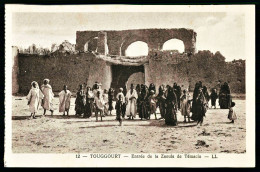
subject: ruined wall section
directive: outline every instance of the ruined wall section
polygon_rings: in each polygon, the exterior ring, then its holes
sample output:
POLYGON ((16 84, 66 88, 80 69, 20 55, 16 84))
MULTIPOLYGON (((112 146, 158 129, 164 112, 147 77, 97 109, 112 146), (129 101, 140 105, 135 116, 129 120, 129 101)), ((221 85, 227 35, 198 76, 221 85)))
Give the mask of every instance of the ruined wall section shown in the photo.
POLYGON ((100 59, 96 59, 92 53, 88 53, 72 54, 68 55, 63 53, 55 53, 50 56, 46 56, 19 54, 18 60, 19 66, 18 84, 20 85, 19 90, 20 93, 27 94, 31 87, 31 81, 37 81, 40 85, 43 83, 43 79, 47 78, 50 79, 50 83, 53 87, 53 91, 57 93, 62 90, 64 84, 68 85, 69 90, 76 92, 79 84, 83 84, 85 83, 91 86, 93 85, 95 81, 102 82, 105 88, 109 88, 111 81, 111 75, 110 66, 107 66, 105 61, 100 59))
POLYGON ((19 90, 18 77, 17 77, 19 73, 18 58, 18 54, 19 52, 17 47, 12 47, 12 63, 13 61, 12 66, 12 94, 14 94, 18 93, 19 90))
POLYGON ((179 29, 140 29, 132 30, 110 31, 79 31, 76 33, 77 37, 76 42, 76 50, 83 51, 85 43, 92 38, 97 37, 99 32, 107 32, 107 43, 110 55, 124 55, 125 51, 130 44, 137 41, 142 41, 148 43, 149 51, 154 50, 161 50, 164 43, 171 39, 178 39, 183 41, 185 48, 185 52, 189 54, 194 54, 196 51, 196 39, 197 33, 190 29, 181 28, 179 29))
MULTIPOLYGON (((98 32, 100 31, 77 31, 76 34, 76 48, 75 46, 76 50, 77 50, 81 52, 85 51, 84 50, 84 46, 87 42, 96 37, 98 37, 98 32)), ((88 47, 91 49, 96 49, 93 47, 88 47)))

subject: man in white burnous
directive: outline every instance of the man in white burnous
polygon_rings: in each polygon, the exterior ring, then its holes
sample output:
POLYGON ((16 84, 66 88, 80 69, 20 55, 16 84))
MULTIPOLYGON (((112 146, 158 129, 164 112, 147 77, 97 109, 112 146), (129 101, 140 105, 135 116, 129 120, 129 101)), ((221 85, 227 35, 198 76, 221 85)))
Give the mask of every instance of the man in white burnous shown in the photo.
POLYGON ((126 113, 127 117, 130 117, 127 119, 131 119, 133 120, 136 116, 137 110, 137 106, 136 102, 137 102, 138 95, 135 89, 134 90, 134 86, 135 85, 131 84, 130 89, 127 93, 126 96, 126 113))
POLYGON ((43 84, 41 87, 42 92, 44 96, 42 104, 42 106, 44 110, 43 116, 45 116, 46 112, 46 110, 47 110, 51 111, 51 115, 53 115, 53 104, 52 102, 54 98, 54 93, 53 93, 51 85, 49 85, 49 81, 51 80, 47 79, 44 79, 43 84))

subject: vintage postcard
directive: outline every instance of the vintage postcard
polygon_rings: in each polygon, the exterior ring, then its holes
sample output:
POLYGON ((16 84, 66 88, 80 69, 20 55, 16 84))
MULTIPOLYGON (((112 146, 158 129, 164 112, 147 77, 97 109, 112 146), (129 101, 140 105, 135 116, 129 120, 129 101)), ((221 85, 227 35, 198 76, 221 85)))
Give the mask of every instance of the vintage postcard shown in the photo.
POLYGON ((5 74, 6 78, 5 89, 5 150, 4 161, 6 167, 255 167, 255 5, 189 5, 185 6, 161 5, 47 5, 14 5, 6 5, 5 18, 6 62, 5 74))

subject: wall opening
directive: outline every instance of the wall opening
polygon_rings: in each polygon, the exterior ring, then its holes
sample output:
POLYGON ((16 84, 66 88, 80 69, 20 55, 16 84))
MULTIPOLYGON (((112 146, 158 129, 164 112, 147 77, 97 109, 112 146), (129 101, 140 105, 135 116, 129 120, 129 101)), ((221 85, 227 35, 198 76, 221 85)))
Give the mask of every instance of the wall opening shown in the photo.
POLYGON ((98 37, 94 37, 96 38, 93 38, 87 41, 84 46, 84 52, 93 52, 91 51, 96 52, 97 50, 97 43, 98 37))
POLYGON ((137 41, 132 43, 127 47, 127 49, 125 51, 125 55, 130 57, 143 56, 147 56, 148 54, 149 49, 147 43, 146 43, 142 41, 137 41))
POLYGON ((137 84, 145 84, 145 77, 144 72, 135 72, 137 73, 133 73, 132 76, 131 74, 126 83, 127 89, 128 91, 130 88, 131 84, 134 84, 135 88, 137 84))
POLYGON ((112 70, 112 79, 111 88, 114 88, 116 93, 117 93, 120 87, 125 88, 126 86, 128 91, 131 83, 133 83, 135 87, 138 82, 143 82, 138 84, 140 84, 144 83, 145 79, 144 76, 144 67, 143 65, 137 66, 131 66, 117 65, 113 65, 111 66, 112 70))
POLYGON ((163 44, 162 50, 176 50, 180 53, 183 53, 185 51, 185 47, 183 41, 182 41, 178 39, 171 39, 167 41, 163 44))

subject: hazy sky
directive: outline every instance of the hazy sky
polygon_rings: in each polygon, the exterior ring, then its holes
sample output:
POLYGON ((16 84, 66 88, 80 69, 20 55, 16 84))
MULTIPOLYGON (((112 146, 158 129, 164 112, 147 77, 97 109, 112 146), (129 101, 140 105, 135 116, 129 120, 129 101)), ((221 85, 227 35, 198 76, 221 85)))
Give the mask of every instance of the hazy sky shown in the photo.
POLYGON ((177 13, 152 13, 148 12, 142 13, 89 13, 13 13, 12 28, 12 44, 16 46, 27 47, 33 43, 39 46, 50 48, 52 43, 56 43, 60 44, 62 41, 67 40, 72 43, 76 44, 76 31, 93 30, 119 30, 132 29, 155 28, 190 28, 197 32, 197 42, 196 44, 197 50, 209 50, 213 52, 220 51, 225 56, 227 61, 230 61, 234 59, 245 59, 245 26, 244 15, 241 13, 197 13, 193 12, 177 13))

